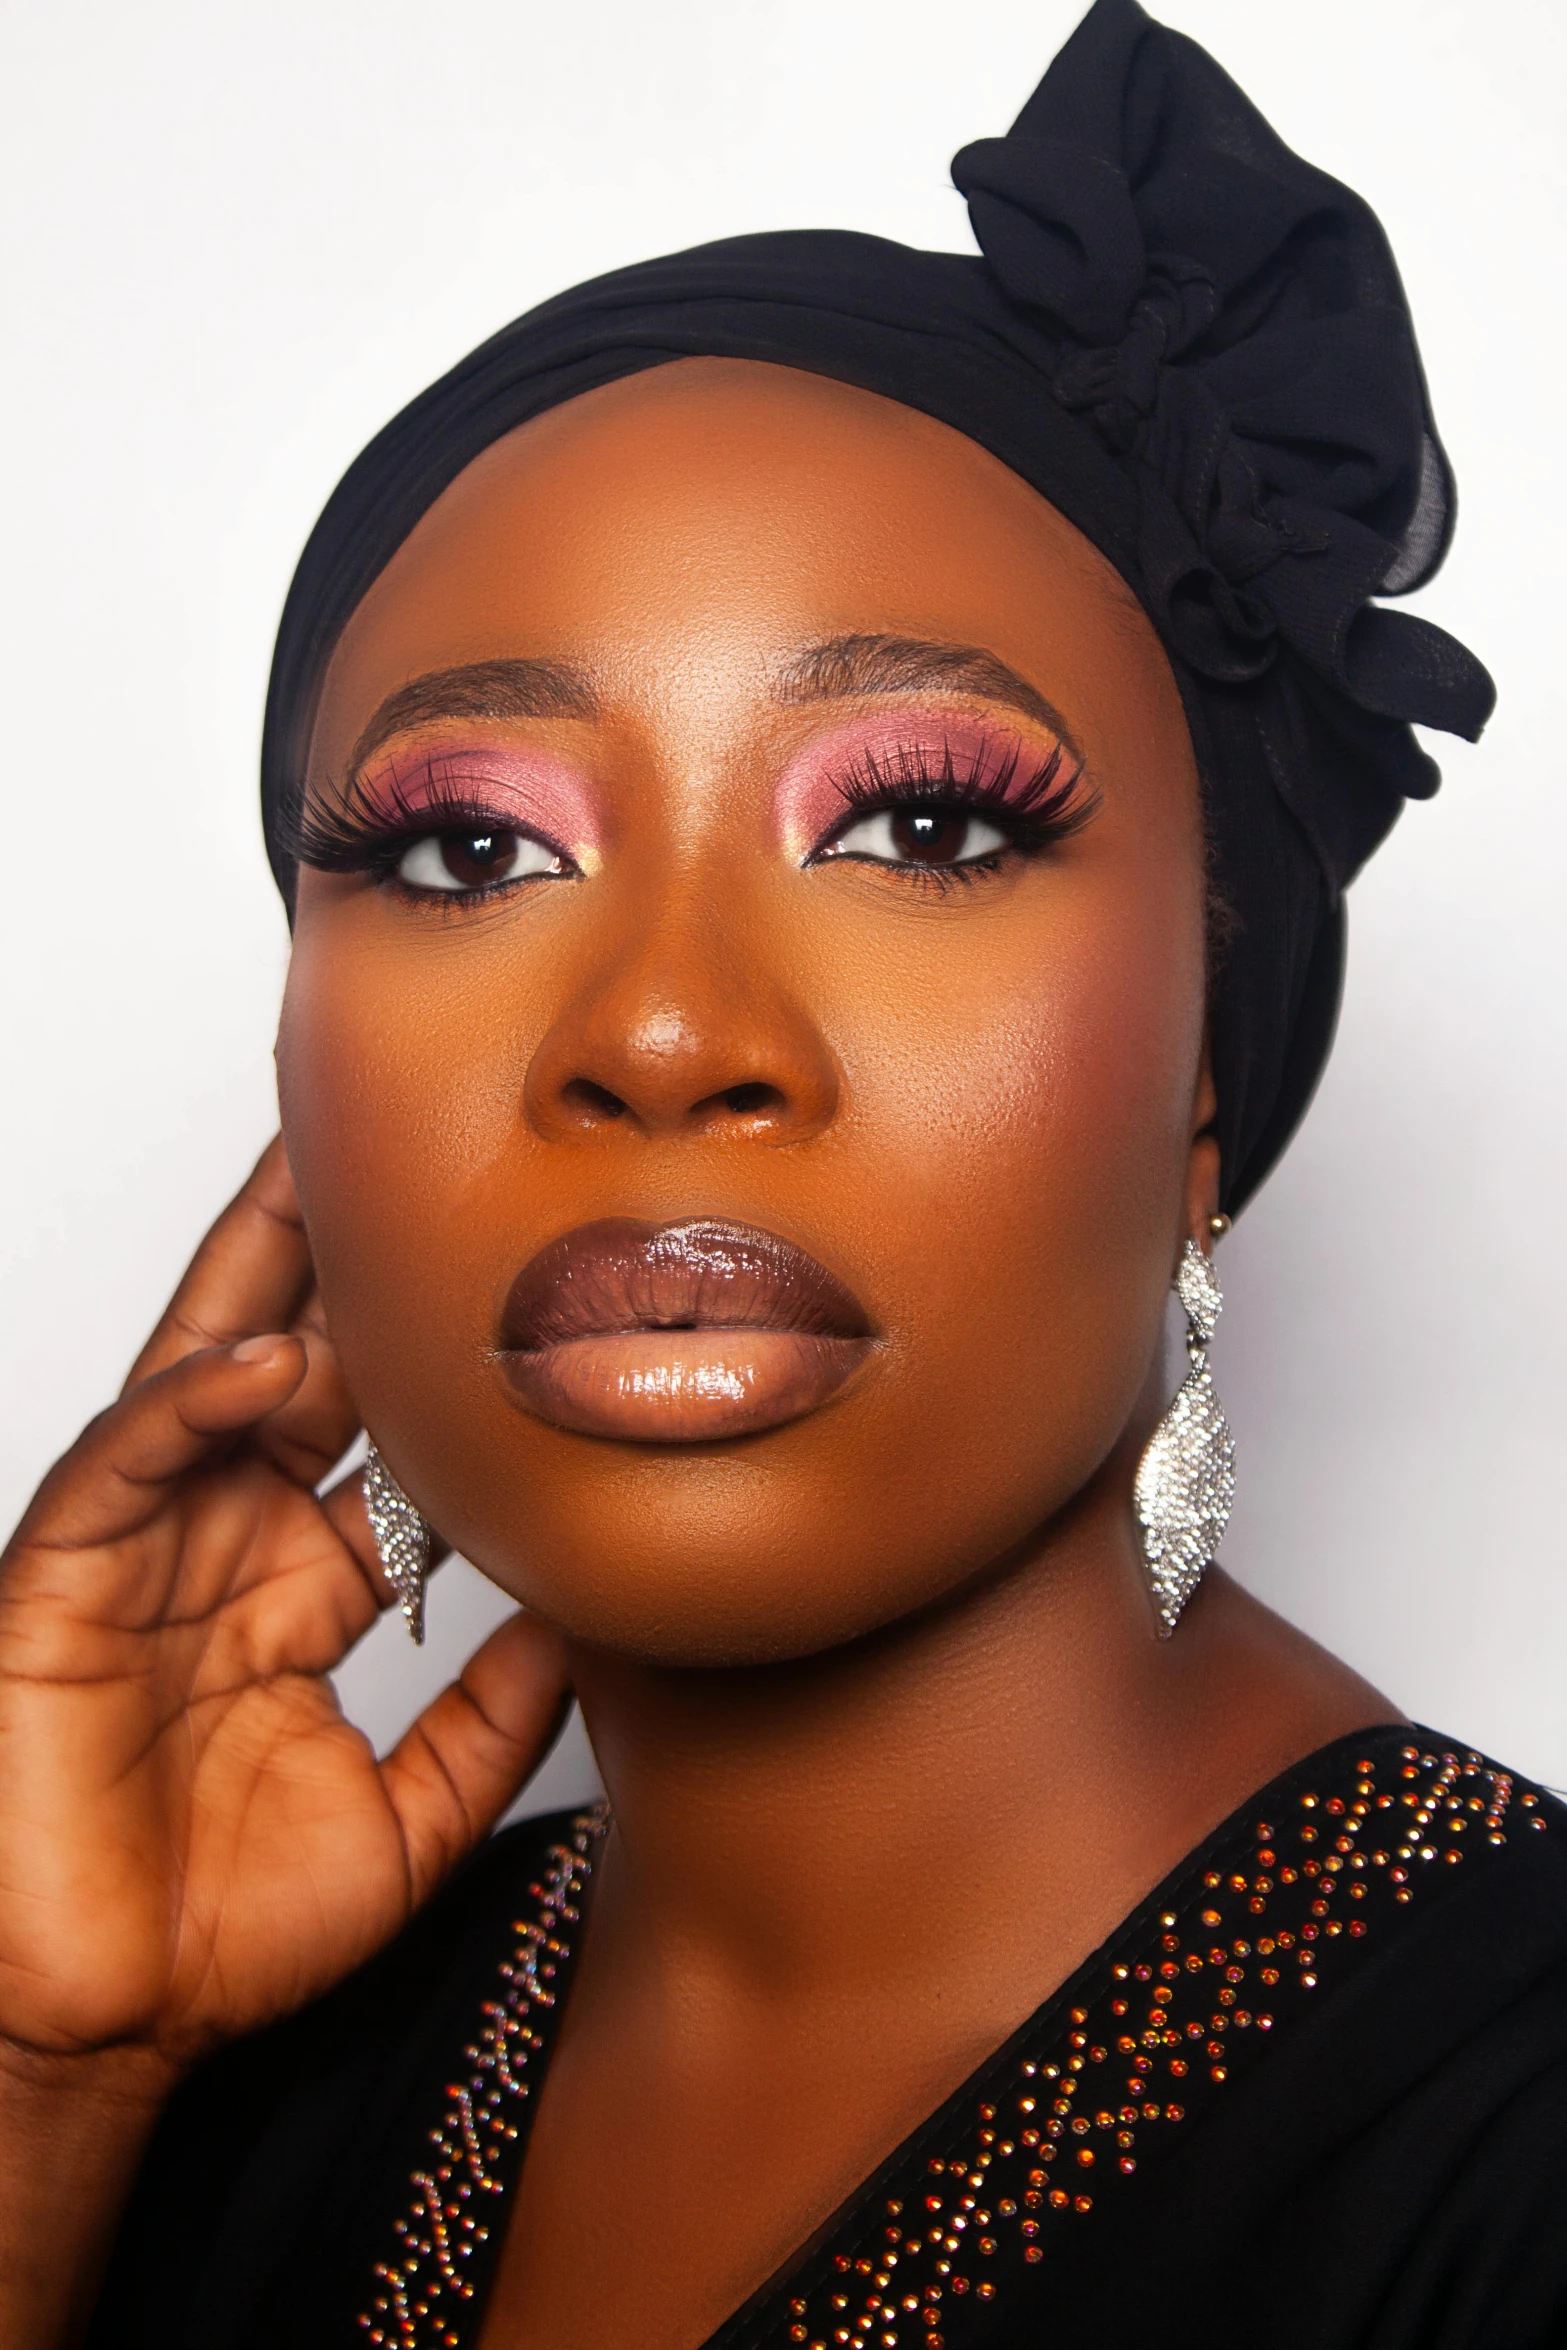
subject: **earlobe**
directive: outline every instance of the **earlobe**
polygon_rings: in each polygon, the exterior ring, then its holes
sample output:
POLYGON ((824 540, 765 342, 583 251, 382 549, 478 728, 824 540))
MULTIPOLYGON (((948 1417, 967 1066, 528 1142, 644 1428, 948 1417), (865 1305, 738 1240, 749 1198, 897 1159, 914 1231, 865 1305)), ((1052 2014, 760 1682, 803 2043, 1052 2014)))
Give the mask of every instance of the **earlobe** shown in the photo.
POLYGON ((1213 1224, 1218 1216, 1222 1172, 1220 1147, 1213 1129, 1218 1107, 1209 1044, 1205 1037, 1193 1098, 1191 1137, 1187 1167, 1185 1229, 1206 1250, 1216 1235, 1213 1224))
POLYGON ((1202 1133, 1193 1140, 1188 1160, 1184 1230, 1206 1251, 1218 1234, 1221 1163, 1218 1141, 1211 1133, 1202 1133))

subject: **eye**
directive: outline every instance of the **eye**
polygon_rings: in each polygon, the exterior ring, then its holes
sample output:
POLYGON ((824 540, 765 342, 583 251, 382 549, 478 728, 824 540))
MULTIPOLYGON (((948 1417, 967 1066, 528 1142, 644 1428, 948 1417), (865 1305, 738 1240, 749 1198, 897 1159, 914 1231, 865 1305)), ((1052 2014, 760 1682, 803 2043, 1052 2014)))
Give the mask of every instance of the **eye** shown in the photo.
POLYGON ((888 863, 943 867, 977 861, 1009 846, 1009 837, 997 824, 963 806, 906 804, 881 809, 851 823, 820 853, 822 857, 858 857, 888 863))
POLYGON ((397 877, 412 889, 450 893, 481 891, 533 876, 562 876, 567 870, 566 860, 555 850, 529 835, 498 827, 455 829, 423 836, 407 848, 396 866, 397 877))

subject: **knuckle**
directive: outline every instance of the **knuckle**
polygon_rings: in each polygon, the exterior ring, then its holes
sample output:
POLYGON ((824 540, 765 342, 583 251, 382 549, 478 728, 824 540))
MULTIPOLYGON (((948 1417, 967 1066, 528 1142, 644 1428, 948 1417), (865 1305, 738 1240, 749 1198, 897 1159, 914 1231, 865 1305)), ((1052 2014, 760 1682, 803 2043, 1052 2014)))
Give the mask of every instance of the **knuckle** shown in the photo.
POLYGON ((192 1350, 203 1350, 209 1347, 228 1343, 235 1334, 229 1327, 211 1323, 189 1309, 176 1305, 169 1315, 169 1329, 172 1334, 189 1341, 192 1350))

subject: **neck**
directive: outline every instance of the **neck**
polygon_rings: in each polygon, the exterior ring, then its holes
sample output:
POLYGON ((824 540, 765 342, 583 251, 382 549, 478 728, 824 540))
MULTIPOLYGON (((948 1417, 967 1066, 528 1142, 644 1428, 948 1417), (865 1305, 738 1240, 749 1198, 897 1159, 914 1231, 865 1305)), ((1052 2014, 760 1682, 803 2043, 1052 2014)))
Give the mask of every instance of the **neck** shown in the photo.
POLYGON ((1004 2029, 1077 1964, 1201 1837, 1278 1770, 1337 1735, 1397 1716, 1388 1702, 1212 1570, 1171 1640, 1159 1639, 1132 1531, 1123 1464, 1112 1463, 1062 1520, 944 1605, 828 1653, 784 1664, 701 1671, 652 1667, 590 1650, 575 1658, 578 1692, 616 1820, 600 1895, 606 1932, 635 1941, 651 1964, 772 2005, 930 2003, 940 1952, 964 1951, 964 1996, 982 2030, 1004 2029))

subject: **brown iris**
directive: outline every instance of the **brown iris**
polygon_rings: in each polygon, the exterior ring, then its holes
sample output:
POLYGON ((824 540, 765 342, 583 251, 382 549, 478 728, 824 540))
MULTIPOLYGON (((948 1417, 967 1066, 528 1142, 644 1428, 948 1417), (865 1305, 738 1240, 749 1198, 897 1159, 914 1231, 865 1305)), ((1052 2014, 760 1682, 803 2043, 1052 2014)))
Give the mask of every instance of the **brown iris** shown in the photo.
POLYGON ((457 884, 464 888, 481 888, 505 876, 516 859, 519 843, 518 834, 504 829, 443 833, 440 837, 440 853, 443 866, 457 884))
POLYGON ((972 818, 966 809, 955 807, 936 807, 925 809, 899 809, 892 814, 890 828, 893 843, 901 855, 923 863, 939 865, 957 861, 961 856, 969 835, 972 818))

